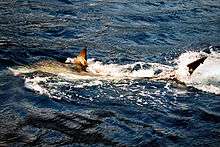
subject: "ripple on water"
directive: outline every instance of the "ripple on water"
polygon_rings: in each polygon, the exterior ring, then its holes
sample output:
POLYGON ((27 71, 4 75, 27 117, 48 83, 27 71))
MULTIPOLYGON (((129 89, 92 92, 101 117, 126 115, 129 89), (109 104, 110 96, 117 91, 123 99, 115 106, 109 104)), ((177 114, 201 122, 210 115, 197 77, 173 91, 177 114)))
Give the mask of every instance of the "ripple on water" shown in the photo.
MULTIPOLYGON (((113 146, 219 146, 220 135, 219 126, 219 98, 217 94, 219 85, 218 80, 220 68, 209 65, 218 65, 218 60, 212 60, 217 57, 211 52, 211 63, 204 62, 204 66, 208 66, 211 71, 204 68, 199 69, 194 76, 194 80, 186 86, 170 81, 152 81, 142 78, 147 78, 165 71, 169 71, 183 66, 179 64, 175 67, 173 59, 178 59, 185 63, 190 60, 189 56, 195 53, 183 54, 183 52, 201 50, 204 46, 219 45, 219 0, 181 1, 160 1, 156 0, 132 2, 127 0, 117 1, 92 0, 88 1, 58 0, 53 1, 49 0, 23 1, 6 0, 0 2, 0 108, 0 146, 113 146), (16 78, 6 71, 10 66, 12 70, 19 66, 30 65, 36 62, 49 59, 64 62, 66 58, 77 55, 79 49, 86 46, 90 49, 89 55, 99 60, 91 70, 94 74, 101 73, 105 76, 97 78, 87 76, 58 74, 24 70, 17 70, 16 78), (212 77, 205 81, 206 73, 212 73, 212 77), (176 57, 180 55, 185 55, 182 59, 176 57), (26 72, 22 75, 18 76, 19 72, 26 72)), ((184 72, 179 74, 185 76, 184 72)))

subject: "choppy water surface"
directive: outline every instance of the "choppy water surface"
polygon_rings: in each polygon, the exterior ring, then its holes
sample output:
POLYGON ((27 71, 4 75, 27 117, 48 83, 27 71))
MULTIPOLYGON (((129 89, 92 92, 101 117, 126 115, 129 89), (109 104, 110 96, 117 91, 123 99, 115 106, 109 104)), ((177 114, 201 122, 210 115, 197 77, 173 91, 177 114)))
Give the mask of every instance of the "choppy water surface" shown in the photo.
POLYGON ((44 145, 83 146, 198 146, 219 146, 220 142, 220 75, 220 57, 219 53, 220 31, 220 6, 218 0, 174 1, 165 1, 153 0, 149 1, 105 0, 74 1, 70 0, 45 0, 26 1, 0 0, 0 107, 0 146, 14 145, 18 146, 31 145, 29 146, 44 145), (101 76, 88 76, 61 74, 55 75, 42 72, 30 72, 18 68, 44 60, 53 60, 64 62, 67 57, 75 57, 84 46, 88 47, 89 61, 89 72, 99 72, 101 76), (198 54, 206 54, 200 51, 209 48, 213 50, 202 66, 196 71, 190 80, 185 78, 182 67, 198 54), (168 70, 177 68, 186 85, 172 81, 156 81, 147 79, 163 70, 168 70), (26 72, 25 76, 15 76, 16 72, 26 72), (126 69, 131 69, 128 73, 126 69))

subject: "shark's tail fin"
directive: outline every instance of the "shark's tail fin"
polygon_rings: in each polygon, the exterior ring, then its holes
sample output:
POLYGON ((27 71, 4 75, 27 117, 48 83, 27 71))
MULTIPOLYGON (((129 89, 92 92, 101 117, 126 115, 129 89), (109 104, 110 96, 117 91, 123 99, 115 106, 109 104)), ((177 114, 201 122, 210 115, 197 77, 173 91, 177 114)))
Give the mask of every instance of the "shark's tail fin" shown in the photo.
POLYGON ((201 58, 187 65, 187 66, 189 69, 190 76, 192 73, 193 73, 196 68, 206 60, 207 56, 205 56, 201 58))

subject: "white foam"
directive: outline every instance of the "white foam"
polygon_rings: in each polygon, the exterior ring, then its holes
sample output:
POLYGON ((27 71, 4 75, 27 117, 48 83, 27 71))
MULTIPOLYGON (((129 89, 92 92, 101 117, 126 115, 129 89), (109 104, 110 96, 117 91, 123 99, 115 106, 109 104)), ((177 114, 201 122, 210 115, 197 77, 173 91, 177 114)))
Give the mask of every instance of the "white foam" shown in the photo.
POLYGON ((137 62, 133 64, 120 65, 116 64, 103 64, 103 63, 99 61, 93 62, 94 61, 89 61, 88 67, 87 70, 88 72, 93 74, 96 75, 102 76, 102 78, 113 79, 128 79, 132 78, 132 79, 136 78, 145 77, 150 77, 154 76, 154 72, 155 72, 152 68, 150 69, 143 69, 143 64, 146 64, 142 62, 137 62), (133 69, 135 65, 136 65, 138 64, 140 65, 140 69, 139 70, 135 70, 131 71, 130 69, 133 69))
POLYGON ((42 87, 42 85, 41 87, 39 83, 42 82, 47 82, 45 81, 49 78, 34 77, 36 78, 26 78, 25 81, 25 87, 27 88, 35 91, 42 95, 45 94, 49 96, 50 96, 48 89, 42 87))
POLYGON ((179 56, 180 57, 175 60, 173 60, 177 63, 177 67, 176 74, 178 75, 178 79, 181 81, 185 82, 185 83, 189 81, 190 79, 190 77, 189 68, 186 66, 190 63, 199 59, 203 56, 207 54, 200 52, 193 52, 189 51, 189 52, 184 53, 179 56))
MULTIPOLYGON (((88 59, 88 66, 87 71, 89 72, 84 74, 78 73, 72 73, 74 74, 66 73, 57 73, 58 78, 65 80, 65 82, 50 83, 50 87, 66 85, 74 81, 74 87, 79 88, 88 87, 98 85, 103 85, 103 80, 118 81, 125 79, 129 79, 131 80, 139 78, 148 78, 156 76, 154 71, 160 70, 165 74, 169 73, 175 69, 180 81, 184 82, 188 86, 192 86, 196 88, 204 91, 211 92, 216 94, 220 94, 220 54, 215 52, 208 54, 201 52, 187 52, 180 55, 181 56, 174 61, 177 63, 177 66, 169 66, 157 63, 151 63, 137 62, 133 64, 120 65, 118 64, 105 64, 99 61, 94 61, 94 59, 88 59), (203 56, 208 56, 208 58, 194 71, 192 75, 189 74, 187 64, 188 64, 202 57, 203 56), (136 70, 133 68, 138 65, 140 68, 136 70), (149 65, 149 68, 144 68, 145 64, 149 65), (83 82, 75 82, 80 80, 83 82), (84 80, 91 80, 88 82, 84 80)), ((25 86, 28 88, 38 92, 41 94, 53 95, 50 93, 56 93, 63 94, 56 90, 52 92, 52 89, 48 89, 41 86, 40 83, 41 82, 47 83, 48 77, 44 78, 40 77, 28 78, 30 77, 25 77, 25 86)), ((33 68, 19 67, 15 69, 11 68, 8 69, 15 75, 19 75, 23 73, 30 73, 37 70, 33 68)), ((55 96, 58 98, 60 96, 55 96)))
POLYGON ((195 85, 194 87, 200 90, 208 92, 213 93, 217 95, 220 95, 220 89, 219 85, 218 87, 211 84, 212 85, 207 84, 209 85, 202 84, 200 85, 195 85))
POLYGON ((176 75, 177 73, 179 80, 185 83, 186 85, 195 87, 196 88, 205 91, 217 94, 220 94, 220 53, 214 52, 210 53, 212 54, 208 54, 201 52, 185 52, 187 53, 183 53, 176 61, 177 65, 176 75), (187 64, 188 64, 202 57, 203 56, 207 56, 207 59, 203 62, 205 63, 201 64, 198 68, 196 68, 192 75, 189 74, 187 64))
POLYGON ((78 85, 76 85, 73 87, 80 88, 89 87, 94 86, 101 85, 104 83, 102 81, 94 80, 96 81, 91 81, 87 83, 82 83, 78 85))

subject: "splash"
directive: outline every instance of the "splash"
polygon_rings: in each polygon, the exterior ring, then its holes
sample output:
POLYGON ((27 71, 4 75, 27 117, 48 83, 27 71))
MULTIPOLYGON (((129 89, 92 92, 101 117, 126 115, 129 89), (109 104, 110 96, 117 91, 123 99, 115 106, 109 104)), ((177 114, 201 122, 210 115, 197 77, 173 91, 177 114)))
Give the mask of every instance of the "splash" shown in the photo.
MULTIPOLYGON (((124 80, 149 79, 159 76, 165 76, 174 71, 179 81, 180 81, 186 84, 186 86, 191 86, 203 91, 220 94, 220 54, 216 52, 212 52, 209 54, 202 52, 188 52, 181 54, 178 58, 173 61, 175 65, 171 66, 166 65, 157 63, 152 63, 138 62, 131 64, 122 65, 116 64, 105 64, 99 61, 95 61, 94 59, 88 59, 88 64, 87 73, 79 73, 61 72, 67 69, 61 69, 59 73, 57 69, 55 73, 51 67, 48 74, 41 69, 47 69, 45 68, 28 67, 8 68, 15 75, 22 75, 25 80, 25 86, 29 89, 33 90, 41 94, 49 95, 49 97, 59 99, 64 96, 69 99, 72 95, 67 92, 74 89, 71 88, 83 88, 95 86, 103 86, 106 82, 109 83, 117 84, 124 80), (209 57, 194 71, 192 75, 189 74, 187 65, 192 62, 202 57, 203 56, 209 57)), ((61 66, 58 68, 66 68, 61 66)))
MULTIPOLYGON (((75 72, 71 73, 62 66, 59 66, 60 70, 56 69, 58 68, 47 64, 42 68, 37 66, 10 68, 8 69, 16 76, 22 76, 25 80, 25 87, 34 91, 42 95, 46 95, 52 98, 59 99, 65 97, 65 99, 71 99, 74 95, 73 91, 76 89, 84 89, 88 87, 97 86, 101 86, 107 83, 119 83, 123 80, 131 80, 139 78, 145 78, 154 76, 155 72, 155 68, 149 64, 142 62, 137 62, 133 64, 120 65, 116 64, 105 64, 99 61, 94 61, 94 59, 88 59, 88 64, 87 73, 79 73, 75 72)), ((91 96, 88 100, 92 100, 91 96)), ((77 91, 75 94, 77 95, 77 91)))
POLYGON ((154 70, 152 67, 146 68, 145 69, 145 65, 149 65, 149 64, 142 62, 137 62, 133 64, 120 65, 116 64, 103 64, 102 62, 98 61, 94 62, 94 59, 89 59, 91 60, 88 60, 89 65, 87 69, 88 72, 93 74, 96 75, 102 76, 103 77, 101 78, 106 77, 110 79, 128 79, 141 78, 145 78, 154 76, 155 71, 154 70), (135 67, 139 68, 135 70, 135 67))
POLYGON ((213 51, 209 54, 202 52, 188 52, 184 53, 177 59, 174 61, 178 64, 177 65, 176 73, 180 81, 184 82, 187 86, 191 86, 203 91, 214 93, 219 95, 220 93, 220 53, 213 51), (207 56, 207 58, 204 62, 204 63, 199 66, 193 73, 192 75, 189 74, 187 64, 188 64, 204 56, 207 56))

